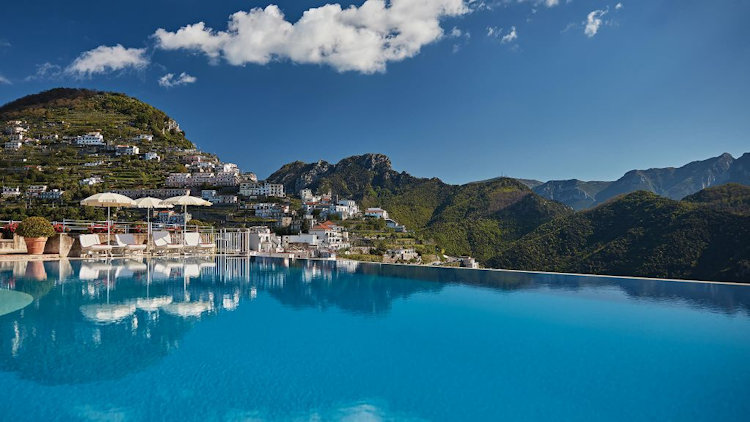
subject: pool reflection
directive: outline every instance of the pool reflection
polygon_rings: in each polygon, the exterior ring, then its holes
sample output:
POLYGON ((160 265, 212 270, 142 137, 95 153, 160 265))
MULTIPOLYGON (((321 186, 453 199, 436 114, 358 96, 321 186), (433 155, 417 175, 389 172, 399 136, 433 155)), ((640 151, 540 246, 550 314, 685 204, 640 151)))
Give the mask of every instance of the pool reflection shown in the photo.
POLYGON ((120 378, 158 361, 179 347, 186 333, 203 319, 234 310, 258 297, 260 292, 291 308, 336 309, 365 317, 386 316, 395 302, 419 293, 438 293, 451 283, 469 284, 509 292, 531 289, 560 289, 571 290, 613 288, 636 300, 678 301, 724 313, 750 312, 750 287, 606 278, 381 265, 328 261, 292 261, 275 259, 218 257, 214 258, 153 259, 11 262, 0 263, 0 288, 23 292, 34 298, 30 306, 0 317, 0 369, 43 384, 82 383, 120 378))

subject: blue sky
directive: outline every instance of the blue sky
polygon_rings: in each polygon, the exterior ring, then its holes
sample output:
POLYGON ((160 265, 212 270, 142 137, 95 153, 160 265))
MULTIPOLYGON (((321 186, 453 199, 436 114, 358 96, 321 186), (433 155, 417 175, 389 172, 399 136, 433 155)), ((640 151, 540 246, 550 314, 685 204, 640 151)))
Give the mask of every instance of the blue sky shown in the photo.
POLYGON ((337 160, 356 153, 379 152, 390 156, 396 169, 459 183, 505 175, 543 180, 572 178, 613 180, 632 168, 676 166, 728 152, 736 156, 750 149, 750 2, 739 0, 699 1, 513 0, 396 0, 385 6, 375 0, 342 2, 340 8, 313 0, 267 1, 132 0, 128 2, 66 1, 13 2, 4 6, 5 19, 0 31, 0 102, 61 85, 123 92, 153 104, 179 121, 190 139, 200 147, 263 177, 289 161, 337 160))

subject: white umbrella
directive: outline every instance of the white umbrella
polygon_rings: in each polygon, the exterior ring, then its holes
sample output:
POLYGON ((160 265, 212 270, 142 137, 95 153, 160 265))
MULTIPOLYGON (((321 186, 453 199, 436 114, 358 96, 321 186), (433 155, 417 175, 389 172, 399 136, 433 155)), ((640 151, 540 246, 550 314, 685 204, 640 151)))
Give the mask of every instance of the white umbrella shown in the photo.
POLYGON ((118 322, 135 313, 136 308, 136 304, 92 304, 90 305, 82 305, 79 309, 85 318, 94 322, 101 323, 109 323, 118 322))
POLYGON ((151 209, 160 208, 172 208, 174 205, 167 204, 162 200, 157 198, 149 197, 145 197, 134 200, 134 206, 137 208, 147 208, 147 242, 150 242, 151 227, 150 222, 151 209))
POLYGON ((93 195, 80 201, 80 205, 89 206, 107 207, 108 246, 110 243, 111 230, 110 213, 111 207, 128 207, 133 205, 134 201, 130 198, 126 196, 110 192, 106 192, 93 195))
POLYGON ((184 222, 183 235, 183 245, 184 243, 184 233, 186 232, 187 224, 186 212, 187 206, 212 206, 212 203, 201 198, 187 195, 178 196, 169 198, 162 202, 169 205, 179 205, 183 206, 183 218, 184 222))

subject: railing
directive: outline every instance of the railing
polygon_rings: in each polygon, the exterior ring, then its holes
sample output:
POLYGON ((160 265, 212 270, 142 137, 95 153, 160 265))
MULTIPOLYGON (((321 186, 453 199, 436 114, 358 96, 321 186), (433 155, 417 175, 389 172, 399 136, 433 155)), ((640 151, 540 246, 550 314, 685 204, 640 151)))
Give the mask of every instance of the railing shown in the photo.
MULTIPOLYGON (((64 219, 61 221, 51 221, 52 224, 58 228, 62 232, 87 233, 107 233, 108 229, 108 222, 104 220, 76 220, 64 219)), ((140 223, 111 221, 111 233, 147 233, 149 229, 146 222, 140 223)), ((150 222, 151 232, 156 231, 182 232, 185 228, 182 224, 171 224, 150 222)), ((217 230, 211 226, 187 225, 187 232, 213 233, 217 230)), ((19 223, 21 221, 11 220, 0 220, 0 226, 4 226, 8 224, 19 223)))
MULTIPOLYGON (((216 245, 216 253, 224 255, 251 255, 250 236, 252 230, 244 228, 226 228, 216 229, 210 226, 187 225, 187 232, 199 232, 203 243, 212 243, 216 245)), ((108 221, 84 220, 71 220, 65 219, 61 221, 51 221, 58 231, 64 233, 96 233, 107 234, 108 221)), ((146 223, 118 222, 111 222, 111 233, 135 233, 146 234, 149 230, 146 223)), ((181 243, 184 226, 177 224, 150 223, 150 232, 162 231, 166 230, 174 233, 173 241, 181 243)), ((21 221, 7 220, 0 220, 0 227, 21 221)))
POLYGON ((215 238, 217 253, 227 255, 245 255, 249 254, 251 250, 250 245, 250 229, 231 229, 223 228, 218 231, 215 238))

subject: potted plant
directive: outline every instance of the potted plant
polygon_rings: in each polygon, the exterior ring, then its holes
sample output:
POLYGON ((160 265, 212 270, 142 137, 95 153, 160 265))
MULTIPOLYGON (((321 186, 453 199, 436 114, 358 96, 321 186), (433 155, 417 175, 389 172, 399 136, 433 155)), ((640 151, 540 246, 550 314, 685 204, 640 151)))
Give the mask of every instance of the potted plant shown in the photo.
POLYGON ((13 239, 13 237, 18 226, 18 223, 14 222, 9 222, 2 227, 3 238, 8 239, 13 239))
POLYGON ((44 253, 44 248, 48 238, 55 235, 55 230, 51 223, 46 218, 40 217, 28 217, 19 224, 16 232, 19 236, 23 236, 26 243, 28 254, 37 255, 44 253))

